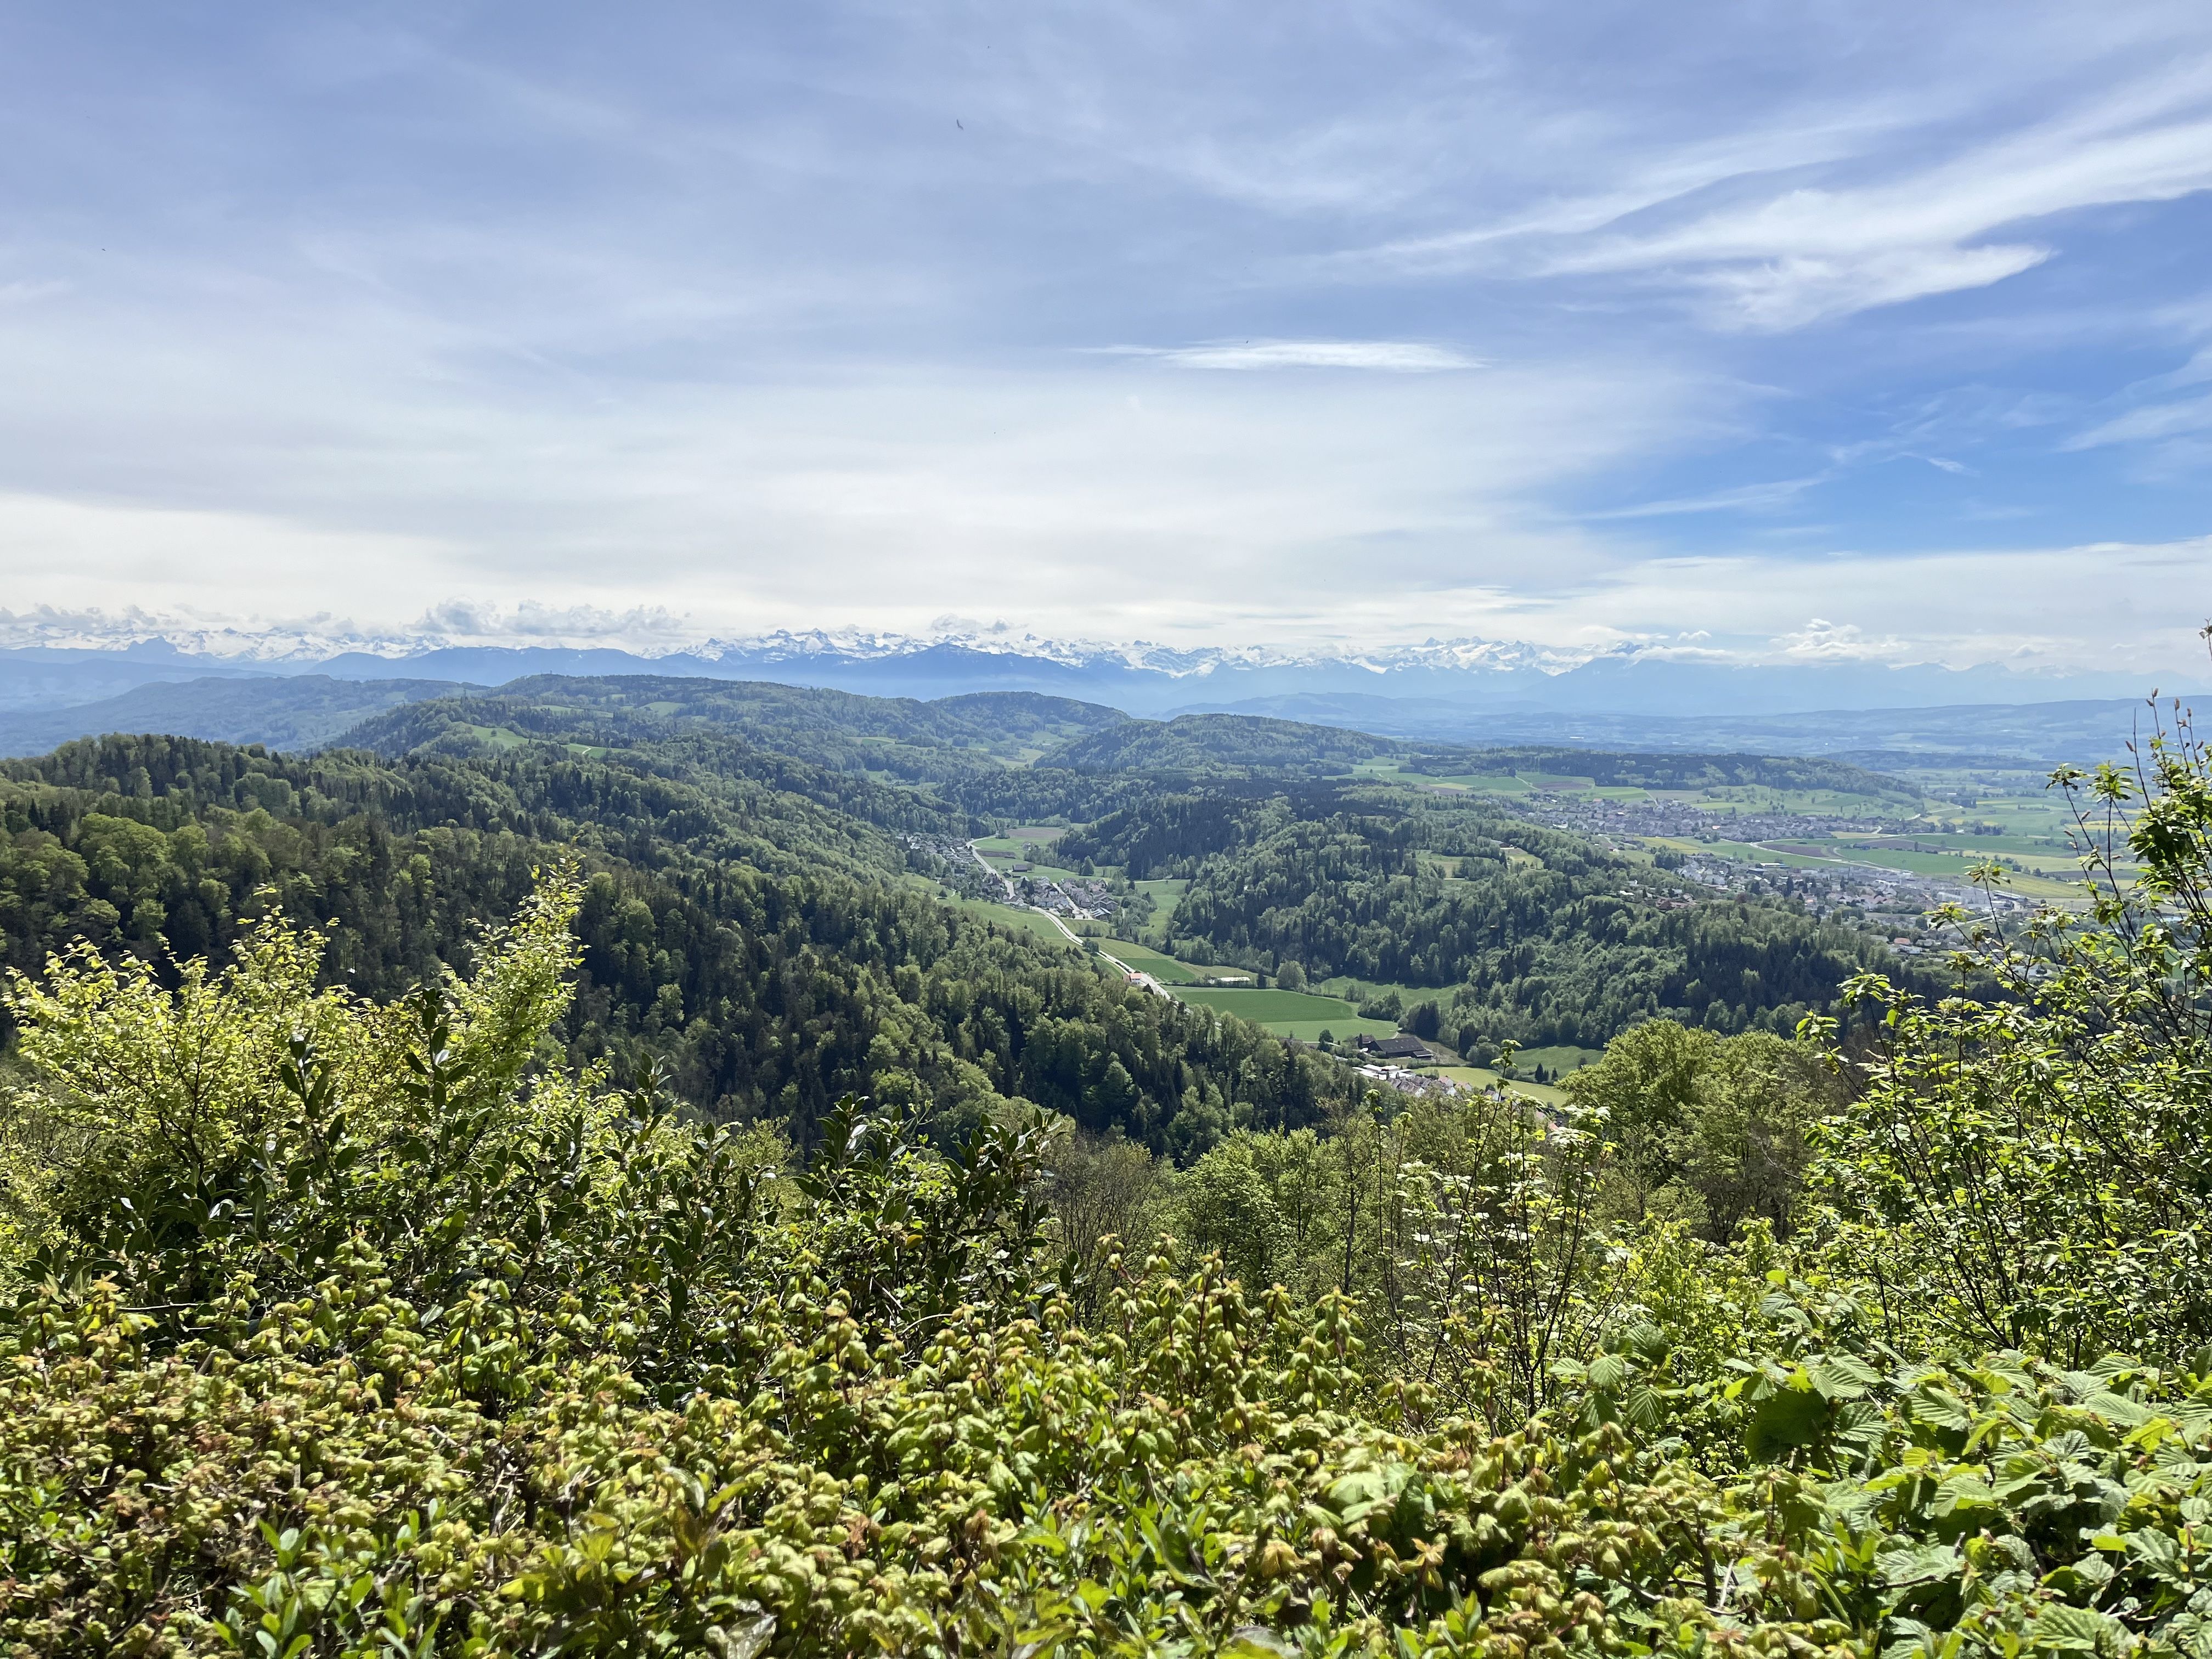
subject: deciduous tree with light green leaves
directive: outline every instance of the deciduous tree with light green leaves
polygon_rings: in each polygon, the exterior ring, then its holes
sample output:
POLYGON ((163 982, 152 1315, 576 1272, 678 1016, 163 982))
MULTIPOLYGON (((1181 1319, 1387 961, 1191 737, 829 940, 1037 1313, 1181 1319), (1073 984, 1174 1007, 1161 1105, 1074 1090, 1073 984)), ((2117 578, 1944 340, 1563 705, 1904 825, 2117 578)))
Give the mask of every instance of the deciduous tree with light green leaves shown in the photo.
POLYGON ((2059 772, 2052 783, 2076 802, 2082 858, 2098 896, 2088 916, 2046 910, 2014 933, 1956 911, 1950 921, 1971 931, 1960 964, 1996 976, 2002 995, 1923 1002, 1871 977, 1853 988, 1884 1016, 1857 1108, 1833 1120, 1820 1183, 1844 1225, 1838 1248, 1865 1264, 1899 1343, 2014 1347, 2076 1365, 2112 1352, 2182 1356, 2212 1334, 2212 760, 2185 724, 2148 739, 2136 768, 2059 772))

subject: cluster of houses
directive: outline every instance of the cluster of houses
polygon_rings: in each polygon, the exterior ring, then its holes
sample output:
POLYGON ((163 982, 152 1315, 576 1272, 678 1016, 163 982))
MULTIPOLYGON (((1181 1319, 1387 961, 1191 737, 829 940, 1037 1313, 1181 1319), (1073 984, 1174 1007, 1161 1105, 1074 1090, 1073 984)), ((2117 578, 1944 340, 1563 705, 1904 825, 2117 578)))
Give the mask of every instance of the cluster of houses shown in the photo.
POLYGON ((1403 1032, 1381 1039, 1362 1032, 1356 1040, 1364 1063, 1357 1068, 1360 1074, 1405 1094, 1433 1094, 1449 1096, 1461 1092, 1462 1085, 1451 1080, 1419 1073, 1410 1068, 1435 1062, 1439 1056, 1418 1037, 1403 1032))
POLYGON ((1008 890, 1017 895, 1016 902, 1027 903, 1045 911, 1084 919, 1110 921, 1116 913, 1116 900, 1103 882, 1088 879, 1054 880, 1028 876, 1031 866, 1017 863, 1009 866, 1009 876, 1023 878, 1016 884, 1010 882, 1008 890))
POLYGON ((1362 1054, 1383 1061, 1395 1061, 1417 1065, 1433 1063, 1437 1055, 1419 1038, 1405 1032, 1380 1039, 1363 1032, 1358 1038, 1358 1046, 1362 1054))

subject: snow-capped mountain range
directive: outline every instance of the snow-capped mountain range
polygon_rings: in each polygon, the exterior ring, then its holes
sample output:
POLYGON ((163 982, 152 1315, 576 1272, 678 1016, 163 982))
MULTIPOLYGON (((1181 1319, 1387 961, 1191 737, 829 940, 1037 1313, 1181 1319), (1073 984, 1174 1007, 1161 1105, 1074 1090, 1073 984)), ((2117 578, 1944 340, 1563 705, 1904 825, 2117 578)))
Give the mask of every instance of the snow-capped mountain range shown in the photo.
MULTIPOLYGON (((662 613, 611 618, 494 617, 450 606, 404 631, 377 633, 318 623, 258 630, 136 616, 0 612, 0 708, 64 707, 117 695, 137 684, 206 677, 319 674, 350 680, 419 679, 496 685, 532 674, 653 674, 760 679, 923 698, 984 690, 1030 690, 1100 702, 1147 716, 1203 708, 1291 714, 1327 706, 1345 724, 1366 703, 1379 724, 1391 712, 1375 704, 1419 703, 1441 718, 1447 710, 1597 712, 1659 717, 2045 702, 2145 695, 2159 682, 2132 672, 2032 672, 1991 663, 1960 668, 1838 651, 1800 659, 1741 659, 1696 642, 1632 642, 1579 650, 1469 637, 1378 648, 1200 647, 1055 640, 1000 627, 945 624, 922 635, 842 628, 688 641, 662 613)), ((2162 690, 2192 690, 2203 678, 2168 675, 2162 690)))

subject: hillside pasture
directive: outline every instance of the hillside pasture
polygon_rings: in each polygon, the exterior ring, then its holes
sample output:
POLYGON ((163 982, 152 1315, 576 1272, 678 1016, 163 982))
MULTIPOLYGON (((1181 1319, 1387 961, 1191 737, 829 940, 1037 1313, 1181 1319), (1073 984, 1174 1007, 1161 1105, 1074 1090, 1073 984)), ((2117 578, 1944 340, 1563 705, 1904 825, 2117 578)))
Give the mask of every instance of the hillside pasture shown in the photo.
POLYGON ((1364 1033, 1381 1037, 1396 1034, 1395 1022, 1361 1018, 1353 1005, 1335 998, 1277 989, 1206 988, 1176 986, 1173 992, 1181 1000, 1243 1018, 1275 1035, 1310 1042, 1317 1041, 1324 1029, 1340 1039, 1364 1033))
MULTIPOLYGON (((1423 1069, 1427 1073, 1474 1089, 1486 1089, 1498 1085, 1502 1079, 1493 1069, 1464 1066, 1448 1066, 1423 1069)), ((1513 1093, 1531 1097, 1546 1105, 1556 1104, 1565 1099, 1564 1091, 1552 1085, 1515 1080, 1506 1085, 1513 1093)))
POLYGON ((1132 969, 1149 974, 1165 986, 1191 985, 1217 974, 1238 972, 1245 970, 1196 967, 1149 946, 1115 938, 1101 938, 1101 949, 1128 964, 1132 969))
POLYGON ((1002 904, 983 900, 963 898, 956 902, 960 908, 990 922, 1074 950, 1075 946, 1048 915, 1039 911, 1002 904))

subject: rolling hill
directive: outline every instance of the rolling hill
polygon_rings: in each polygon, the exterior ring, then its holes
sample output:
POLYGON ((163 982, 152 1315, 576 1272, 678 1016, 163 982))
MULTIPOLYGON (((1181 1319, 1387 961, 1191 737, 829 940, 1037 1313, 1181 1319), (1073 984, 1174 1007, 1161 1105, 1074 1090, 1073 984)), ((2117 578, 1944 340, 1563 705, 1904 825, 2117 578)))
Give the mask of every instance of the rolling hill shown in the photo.
POLYGON ((303 752, 317 750, 368 717, 414 702, 451 696, 473 688, 453 681, 398 678, 364 681, 304 675, 286 677, 207 676, 181 682, 144 683, 114 696, 63 708, 0 712, 0 756, 40 755, 73 739, 110 732, 162 733, 303 752))
POLYGON ((1043 757, 1037 764, 1082 771, 1156 771, 1198 774, 1249 771, 1308 776, 1340 771, 1352 764, 1396 752, 1401 746, 1393 741, 1336 727, 1245 715, 1197 713, 1168 721, 1130 720, 1078 738, 1043 757))

